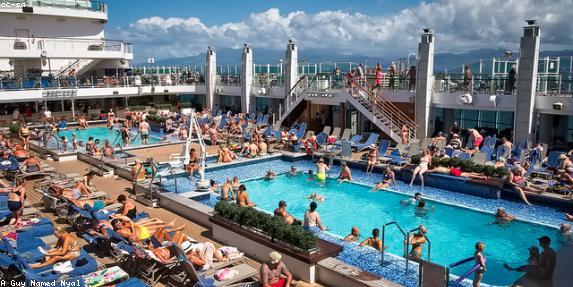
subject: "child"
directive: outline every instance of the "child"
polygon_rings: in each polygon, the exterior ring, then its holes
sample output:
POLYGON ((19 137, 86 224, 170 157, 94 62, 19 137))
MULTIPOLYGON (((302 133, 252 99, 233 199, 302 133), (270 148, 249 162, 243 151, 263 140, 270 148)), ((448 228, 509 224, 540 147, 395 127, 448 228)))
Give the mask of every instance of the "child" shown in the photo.
POLYGON ((483 252, 485 249, 485 244, 482 242, 477 242, 475 246, 475 251, 474 256, 476 263, 480 265, 480 266, 474 273, 473 287, 479 287, 482 279, 483 277, 483 273, 487 271, 485 263, 485 257, 483 256, 483 252))
POLYGON ((77 136, 74 132, 72 135, 72 139, 73 151, 76 151, 78 147, 78 141, 77 136))
POLYGON ((67 151, 67 145, 69 141, 67 140, 65 136, 61 136, 61 141, 64 153, 65 152, 67 151))

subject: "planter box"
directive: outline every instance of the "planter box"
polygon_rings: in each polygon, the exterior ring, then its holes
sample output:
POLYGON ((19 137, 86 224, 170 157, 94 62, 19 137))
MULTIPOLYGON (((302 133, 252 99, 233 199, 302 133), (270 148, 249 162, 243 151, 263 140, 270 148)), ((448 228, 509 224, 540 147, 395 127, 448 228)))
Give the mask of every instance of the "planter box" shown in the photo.
POLYGON ((312 284, 316 282, 316 266, 319 261, 329 257, 336 257, 342 250, 341 246, 319 239, 318 240, 318 250, 311 252, 301 251, 283 244, 271 241, 268 236, 240 226, 232 221, 218 216, 214 216, 209 219, 211 223, 213 238, 218 241, 226 245, 234 246, 243 252, 248 256, 262 262, 268 260, 268 254, 272 251, 276 251, 282 254, 282 259, 294 276, 312 284))
POLYGON ((151 131, 157 132, 161 132, 159 131, 164 128, 163 123, 156 122, 152 121, 148 121, 148 122, 150 126, 151 131))
MULTIPOLYGON (((426 173, 424 176, 424 185, 454 192, 462 193, 485 198, 499 199, 501 196, 501 190, 503 187, 503 180, 494 177, 487 180, 482 180, 459 177, 444 174, 434 173, 426 173)), ((402 168, 400 173, 397 173, 400 177, 402 181, 409 182, 411 178, 412 173, 415 166, 402 168)), ((417 176, 415 182, 420 183, 417 176)))

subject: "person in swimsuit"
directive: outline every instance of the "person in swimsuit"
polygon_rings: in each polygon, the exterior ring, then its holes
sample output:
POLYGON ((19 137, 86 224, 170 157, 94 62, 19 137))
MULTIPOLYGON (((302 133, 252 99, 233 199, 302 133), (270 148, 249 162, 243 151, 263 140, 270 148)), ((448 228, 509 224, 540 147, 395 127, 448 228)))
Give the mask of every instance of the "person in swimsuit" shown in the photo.
POLYGON ((339 175, 338 180, 340 182, 350 182, 352 181, 352 177, 350 168, 347 166, 346 162, 343 161, 341 164, 341 171, 339 175))
POLYGON ((28 173, 38 172, 42 171, 41 163, 40 162, 35 156, 32 152, 30 155, 23 163, 25 167, 25 172, 28 173))
POLYGON ((16 225, 21 224, 23 215, 24 206, 24 202, 26 198, 26 183, 27 183, 25 179, 19 179, 8 195, 7 207, 11 213, 12 211, 12 216, 9 222, 9 225, 16 225))
POLYGON ((36 269, 52 265, 58 262, 72 260, 80 256, 80 248, 78 242, 78 238, 74 235, 65 231, 64 231, 63 227, 59 226, 54 229, 54 234, 58 239, 58 240, 54 248, 47 250, 40 249, 45 256, 42 262, 31 264, 29 268, 36 269))
POLYGON ((377 146, 374 144, 373 143, 370 147, 368 154, 368 163, 366 171, 366 173, 372 173, 376 164, 377 164, 379 156, 379 154, 377 146))
POLYGON ((327 229, 322 223, 320 219, 320 215, 317 211, 316 213, 317 203, 313 201, 313 202, 310 203, 310 207, 309 208, 305 213, 303 226, 305 230, 309 230, 315 232, 323 231, 327 229))
POLYGON ((430 152, 428 148, 424 148, 423 151, 424 155, 420 158, 420 162, 418 166, 414 169, 411 179, 410 186, 412 186, 415 179, 416 175, 418 175, 421 182, 421 186, 423 189, 424 185, 424 179, 423 174, 428 171, 428 167, 431 163, 432 156, 431 158, 430 152))
POLYGON ((234 176, 232 181, 232 185, 233 191, 235 194, 238 194, 239 190, 239 188, 241 184, 239 180, 238 176, 234 176))
POLYGON ((291 286, 292 281, 293 277, 292 275, 284 263, 281 261, 282 257, 278 252, 274 251, 269 254, 269 260, 261 264, 260 271, 260 287, 287 287, 291 286))
POLYGON ((483 275, 487 270, 485 263, 485 258, 483 255, 483 253, 485 249, 485 244, 482 242, 477 242, 475 246, 475 251, 474 256, 476 264, 479 264, 479 268, 474 272, 474 279, 472 283, 473 287, 478 287, 480 286, 483 275))
POLYGON ((352 227, 351 230, 350 234, 343 238, 343 241, 350 242, 358 242, 360 237, 360 232, 358 228, 358 227, 352 227))
POLYGON ((232 181, 231 177, 227 177, 227 179, 225 183, 224 182, 221 188, 221 200, 228 201, 233 201, 235 200, 235 196, 234 195, 232 181))
POLYGON ((271 180, 275 179, 277 175, 276 174, 274 171, 270 170, 269 169, 266 173, 265 178, 265 180, 271 180))
POLYGON ((145 119, 142 119, 139 125, 139 132, 141 136, 142 142, 144 144, 148 144, 149 135, 150 131, 150 127, 149 123, 147 123, 145 119))
POLYGON ((418 261, 421 259, 423 255, 422 250, 423 252, 423 246, 426 242, 425 234, 427 231, 425 226, 423 225, 419 225, 418 230, 418 232, 414 234, 410 234, 408 242, 412 247, 412 248, 409 254, 411 260, 418 261))
POLYGON ((401 131, 401 138, 402 144, 408 144, 409 138, 409 130, 407 126, 405 125, 403 125, 401 131))
POLYGON ((295 166, 293 165, 291 165, 290 171, 288 175, 291 176, 295 176, 299 173, 298 172, 295 166))
POLYGON ((123 124, 120 129, 120 133, 122 140, 124 146, 129 146, 132 140, 130 136, 129 131, 126 124, 123 124))
POLYGON ((395 179, 395 174, 392 170, 392 169, 388 164, 388 167, 387 165, 383 174, 383 178, 381 182, 376 183, 376 184, 372 190, 371 189, 372 192, 380 190, 387 188, 391 185, 397 186, 397 183, 395 179))
MULTIPOLYGON (((148 241, 156 232, 162 228, 173 227, 174 222, 167 224, 157 219, 141 220, 136 223, 132 221, 129 217, 121 215, 115 215, 111 222, 114 230, 121 236, 127 240, 131 242, 139 242, 144 244, 144 245, 148 243, 148 241)), ((181 226, 179 227, 167 230, 169 232, 183 230, 185 226, 181 226)))
POLYGON ((287 224, 292 225, 302 225, 302 222, 294 217, 289 213, 286 210, 287 204, 285 201, 281 200, 280 202, 279 200, 278 208, 275 209, 274 214, 274 215, 282 218, 287 224))
POLYGON ((329 169, 328 165, 325 164, 323 158, 320 158, 318 163, 317 164, 317 172, 316 177, 317 179, 322 181, 326 180, 326 173, 329 169))
POLYGON ((521 170, 519 167, 513 167, 507 175, 507 179, 505 185, 510 188, 512 188, 519 193, 520 197, 525 204, 530 205, 532 204, 529 202, 525 193, 525 191, 539 194, 544 191, 529 185, 526 179, 523 178, 521 170))
POLYGON ((256 206, 256 204, 250 201, 248 194, 247 194, 245 185, 240 185, 238 190, 237 201, 237 205, 241 207, 252 207, 256 206))
POLYGON ((516 217, 507 213, 504 208, 500 207, 501 208, 498 208, 495 215, 496 219, 497 220, 493 223, 500 224, 506 224, 516 219, 516 217))
POLYGON ((371 247, 379 251, 381 251, 388 248, 386 247, 388 246, 384 246, 383 247, 382 242, 379 238, 379 234, 380 232, 378 228, 376 228, 372 230, 372 237, 369 237, 360 243, 361 248, 362 247, 366 246, 371 247))
POLYGON ((468 132, 469 133, 471 138, 473 138, 473 147, 472 145, 473 150, 478 151, 480 146, 484 140, 483 136, 475 129, 469 129, 468 132))
POLYGON ((26 124, 27 123, 22 123, 22 125, 20 129, 19 130, 19 136, 22 140, 24 145, 24 149, 28 149, 30 133, 30 131, 26 124))
POLYGON ((125 195, 122 194, 117 197, 117 202, 123 205, 122 206, 119 210, 118 213, 127 217, 133 220, 136 218, 137 214, 137 209, 135 205, 132 201, 127 199, 125 195))

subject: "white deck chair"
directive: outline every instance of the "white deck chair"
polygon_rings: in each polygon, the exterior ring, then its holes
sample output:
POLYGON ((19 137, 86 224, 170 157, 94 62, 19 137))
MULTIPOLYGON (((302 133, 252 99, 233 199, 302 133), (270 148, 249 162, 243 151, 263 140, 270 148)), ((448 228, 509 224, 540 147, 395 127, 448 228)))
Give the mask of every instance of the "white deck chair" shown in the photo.
POLYGON ((341 128, 339 127, 334 127, 333 131, 332 132, 331 136, 333 136, 337 138, 339 138, 341 133, 341 128))
POLYGON ((483 166, 486 162, 486 160, 487 154, 485 152, 478 152, 474 154, 472 158, 472 161, 477 164, 482 164, 483 166))
POLYGON ((331 129, 331 127, 329 126, 324 126, 323 131, 321 131, 327 135, 330 135, 331 129))
POLYGON ((341 137, 340 136, 340 140, 346 140, 346 141, 350 140, 351 134, 351 130, 349 129, 345 129, 341 137))
POLYGON ((423 138, 421 142, 421 147, 424 148, 425 148, 430 146, 432 142, 432 138, 423 138))

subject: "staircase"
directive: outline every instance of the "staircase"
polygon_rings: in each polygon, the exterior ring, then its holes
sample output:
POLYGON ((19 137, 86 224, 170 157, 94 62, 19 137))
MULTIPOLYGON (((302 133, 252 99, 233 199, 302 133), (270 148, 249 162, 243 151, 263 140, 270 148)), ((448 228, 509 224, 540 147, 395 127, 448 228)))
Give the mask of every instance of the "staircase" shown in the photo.
POLYGON ((375 96, 368 88, 360 85, 353 79, 349 78, 345 75, 344 78, 346 83, 352 83, 354 87, 352 95, 346 89, 343 93, 346 98, 346 100, 367 117, 379 128, 391 138, 398 143, 402 143, 401 134, 402 126, 407 126, 409 133, 409 140, 410 140, 416 137, 416 123, 411 119, 392 103, 379 94, 375 96))
POLYGON ((76 76, 79 76, 86 72, 98 63, 99 63, 99 60, 89 59, 78 59, 74 61, 73 61, 66 66, 62 67, 56 74, 56 77, 67 77, 71 70, 75 70, 75 71, 76 76))
POLYGON ((309 86, 309 81, 306 75, 302 75, 299 79, 295 84, 289 91, 285 97, 281 101, 275 111, 271 113, 273 116, 273 125, 275 129, 280 129, 281 124, 298 105, 304 98, 304 96, 309 86))

